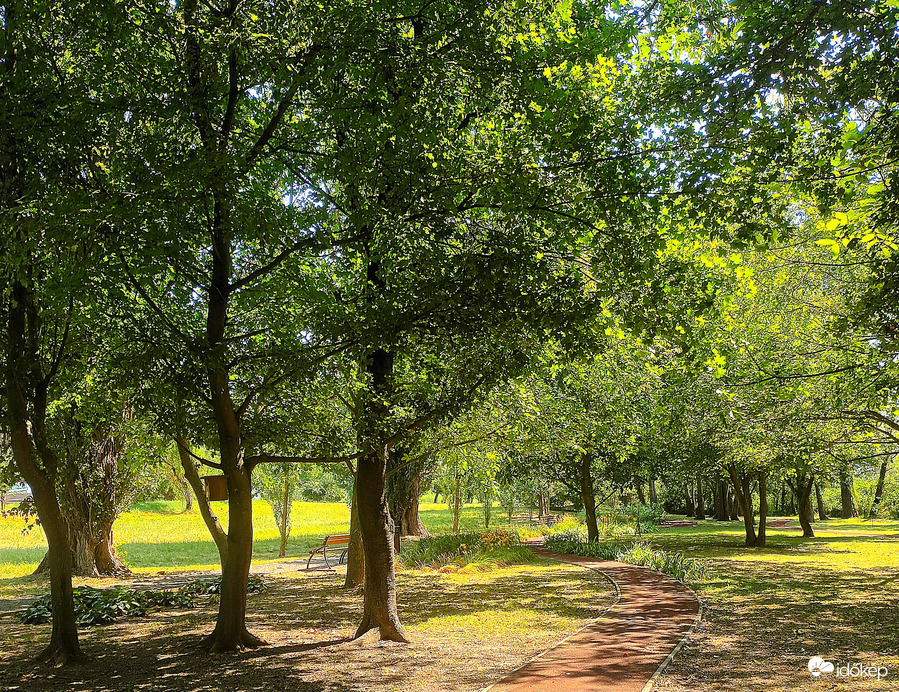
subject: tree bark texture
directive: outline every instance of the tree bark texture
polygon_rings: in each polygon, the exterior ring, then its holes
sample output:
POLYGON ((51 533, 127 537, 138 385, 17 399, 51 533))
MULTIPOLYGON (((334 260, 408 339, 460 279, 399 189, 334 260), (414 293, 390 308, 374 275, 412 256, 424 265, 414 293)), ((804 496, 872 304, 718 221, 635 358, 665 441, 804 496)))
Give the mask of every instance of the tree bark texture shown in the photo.
POLYGON ((882 460, 878 480, 876 485, 874 497, 869 515, 869 517, 873 518, 877 516, 880 503, 883 495, 888 462, 887 461, 888 457, 886 457, 882 460))
POLYGON ((352 496, 350 530, 350 539, 347 556, 347 569, 344 584, 344 588, 354 588, 364 585, 365 569, 365 561, 363 541, 358 509, 357 488, 357 478, 354 474, 353 492, 352 496))
POLYGON ((634 486, 637 494, 638 502, 643 505, 647 504, 643 486, 643 481, 639 478, 634 478, 634 486))
POLYGON ((691 490, 690 484, 688 483, 684 485, 683 490, 684 495, 686 516, 691 517, 695 516, 696 510, 691 490))
POLYGON ((767 486, 767 472, 761 469, 758 474, 759 510, 759 517, 758 530, 756 540, 756 547, 764 547, 766 543, 766 523, 768 511, 767 486))
POLYGON ((814 478, 813 474, 807 474, 804 472, 797 474, 796 485, 790 484, 794 494, 797 498, 798 510, 798 518, 803 531, 803 538, 810 538, 814 537, 814 532, 812 526, 814 519, 814 513, 811 498, 811 494, 814 482, 814 478))
POLYGON ((398 445, 389 452, 387 476, 387 493, 391 514, 400 536, 415 536, 424 537, 429 535, 420 517, 419 511, 420 479, 425 466, 423 461, 408 462, 405 447, 398 445))
POLYGON ((695 518, 698 520, 706 520, 704 497, 704 491, 701 474, 696 474, 696 505, 695 518))
POLYGON ((72 557, 67 526, 56 493, 55 478, 59 459, 48 443, 46 435, 47 379, 40 376, 36 345, 26 335, 37 333, 37 314, 25 288, 16 282, 8 309, 6 358, 7 431, 14 460, 21 475, 31 487, 36 509, 47 540, 52 614, 52 627, 49 645, 38 655, 38 660, 66 663, 82 660, 74 609, 72 578, 72 557), (30 413, 25 391, 33 393, 30 413))
POLYGON ((841 519, 853 518, 858 516, 854 503, 853 496, 853 485, 852 476, 847 469, 841 469, 840 474, 841 504, 841 519))
POLYGON ((581 497, 584 505, 586 521, 588 533, 588 541, 598 541, 599 535, 596 512, 596 506, 592 474, 591 454, 584 453, 581 458, 581 497))
POLYGON ((362 452, 357 464, 357 496, 365 559, 365 582, 362 620, 356 632, 357 638, 375 627, 379 629, 382 640, 409 642, 399 618, 397 607, 394 561, 394 527, 386 496, 386 477, 389 449, 386 442, 390 400, 393 394, 393 355, 382 349, 376 349, 366 358, 365 367, 371 381, 370 391, 363 393, 360 427, 358 431, 359 445, 362 452))
POLYGON ((656 479, 651 476, 648 482, 648 486, 649 498, 650 504, 657 505, 658 503, 658 499, 656 485, 656 479))
POLYGON ((814 486, 816 499, 817 509, 820 521, 823 521, 828 519, 825 509, 822 495, 819 484, 815 481, 814 486))
POLYGON ((744 521, 745 537, 745 544, 748 546, 756 546, 757 542, 757 537, 754 523, 751 490, 751 478, 747 473, 739 471, 734 465, 730 465, 728 469, 736 499, 740 506, 744 521))

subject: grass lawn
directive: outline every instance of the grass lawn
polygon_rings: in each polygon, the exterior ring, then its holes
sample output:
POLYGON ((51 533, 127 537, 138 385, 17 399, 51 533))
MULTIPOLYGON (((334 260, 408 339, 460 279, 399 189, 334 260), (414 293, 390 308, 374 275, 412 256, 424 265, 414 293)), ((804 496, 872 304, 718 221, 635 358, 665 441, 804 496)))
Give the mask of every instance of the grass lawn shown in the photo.
MULTIPOLYGON (((182 502, 142 502, 119 518, 114 527, 114 539, 118 553, 128 567, 137 574, 187 570, 194 571, 219 570, 218 554, 198 511, 181 514, 182 502)), ((24 523, 19 517, 0 518, 0 600, 31 595, 44 591, 44 581, 28 578, 43 557, 47 547, 43 532, 38 526, 23 534, 24 523)), ((292 509, 292 528, 286 555, 293 558, 306 557, 326 534, 349 533, 349 510, 345 504, 295 502, 292 509)), ((277 527, 269 505, 260 499, 254 502, 254 562, 260 564, 277 560, 280 541, 277 527)), ((452 514, 445 504, 422 502, 421 513, 424 523, 432 533, 450 533, 452 528, 452 514)), ((462 511, 460 524, 463 532, 484 530, 482 505, 466 505, 462 511)), ((223 525, 227 529, 227 502, 214 502, 213 506, 223 525)), ((502 526, 502 513, 495 509, 492 525, 502 526)), ((76 579, 76 585, 99 582, 76 579)))
POLYGON ((668 692, 700 690, 853 690, 895 690, 899 685, 899 521, 832 520, 815 524, 816 539, 802 539, 797 530, 769 530, 767 547, 763 549, 744 548, 742 523, 701 522, 698 526, 652 535, 652 543, 708 561, 711 576, 698 588, 706 608, 700 629, 661 678, 657 689, 668 692), (814 679, 806 667, 811 656, 820 656, 840 667, 855 663, 889 668, 888 678, 839 677, 833 672, 814 679))

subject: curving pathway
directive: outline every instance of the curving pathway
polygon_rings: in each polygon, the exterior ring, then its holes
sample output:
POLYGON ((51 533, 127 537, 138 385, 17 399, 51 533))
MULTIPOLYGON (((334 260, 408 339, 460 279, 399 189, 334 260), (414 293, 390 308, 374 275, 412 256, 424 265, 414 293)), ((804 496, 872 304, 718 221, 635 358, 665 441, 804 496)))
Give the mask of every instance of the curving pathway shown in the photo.
POLYGON ((561 554, 534 547, 538 554, 564 562, 600 571, 615 583, 619 596, 617 602, 595 621, 528 662, 485 690, 492 692, 532 692, 550 690, 554 692, 641 692, 649 689, 656 676, 668 664, 700 619, 701 607, 697 596, 682 583, 650 569, 627 564, 561 554))

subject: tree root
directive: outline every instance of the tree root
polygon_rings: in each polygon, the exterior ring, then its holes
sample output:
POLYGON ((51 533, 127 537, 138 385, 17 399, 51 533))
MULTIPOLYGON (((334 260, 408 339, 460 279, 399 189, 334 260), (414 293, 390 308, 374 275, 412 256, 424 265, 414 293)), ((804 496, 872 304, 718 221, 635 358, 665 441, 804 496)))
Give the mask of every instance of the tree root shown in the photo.
POLYGON ((202 640, 204 646, 209 646, 209 653, 221 653, 242 651, 268 645, 268 642, 249 632, 245 627, 233 641, 231 638, 224 639, 214 630, 202 640))
POLYGON ((79 648, 72 650, 59 642, 51 642, 34 659, 34 663, 51 663, 57 666, 63 666, 83 662, 86 658, 79 648))

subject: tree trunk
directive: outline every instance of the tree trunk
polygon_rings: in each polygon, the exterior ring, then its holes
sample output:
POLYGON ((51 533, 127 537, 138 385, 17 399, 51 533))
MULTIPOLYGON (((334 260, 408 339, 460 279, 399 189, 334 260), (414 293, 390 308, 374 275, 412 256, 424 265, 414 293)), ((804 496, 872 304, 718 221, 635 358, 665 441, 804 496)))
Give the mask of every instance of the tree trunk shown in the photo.
POLYGON ((286 555, 287 531, 288 518, 291 507, 290 504, 290 484, 289 480, 285 479, 285 484, 284 497, 282 507, 282 519, 280 529, 280 538, 279 557, 284 558, 286 555))
POLYGON ((253 523, 252 516, 252 491, 250 471, 245 465, 223 464, 228 486, 229 528, 227 534, 227 553, 222 572, 221 590, 216 625, 213 631, 207 638, 211 652, 237 651, 262 645, 266 643, 248 631, 246 625, 247 588, 252 556, 253 523))
POLYGON ((759 521, 756 542, 756 547, 764 547, 766 543, 766 523, 768 510, 767 489, 767 472, 761 469, 758 473, 759 503, 759 521))
POLYGON ((350 535, 347 557, 347 570, 344 585, 347 589, 364 585, 365 571, 365 559, 362 535, 359 517, 357 493, 357 480, 354 476, 351 510, 350 535))
POLYGON ((364 393, 364 399, 361 403, 361 416, 357 433, 361 452, 357 467, 357 496, 365 559, 365 582, 362 620, 355 634, 357 638, 377 627, 382 640, 409 642, 398 615, 394 563, 394 526, 390 513, 386 495, 386 475, 389 450, 386 442, 390 400, 393 394, 393 355, 382 349, 376 349, 366 358, 365 367, 371 378, 370 390, 364 393))
POLYGON ((871 518, 875 518, 877 515, 880 503, 882 499, 884 489, 887 470, 887 461, 888 457, 884 457, 881 464, 878 480, 876 485, 874 497, 869 516, 871 518))
POLYGON ((21 475, 31 488, 35 505, 48 545, 52 629, 49 645, 38 655, 38 660, 65 663, 82 660, 74 609, 72 578, 72 556, 67 527, 56 493, 55 476, 58 462, 56 454, 47 443, 45 432, 48 382, 44 380, 29 388, 34 398, 30 407, 25 397, 27 373, 32 372, 37 358, 37 345, 26 341, 26 335, 35 332, 26 326, 36 324, 37 316, 28 294, 19 283, 13 285, 13 298, 7 309, 6 379, 7 429, 12 456, 21 475))
POLYGON ((696 515, 696 510, 689 482, 683 486, 683 492, 684 494, 686 517, 692 517, 696 515))
POLYGON ((643 486, 642 480, 636 477, 633 482, 637 494, 638 502, 642 505, 646 505, 646 499, 644 491, 643 486))
POLYGON ((820 520, 822 521, 829 520, 825 510, 822 494, 818 483, 816 481, 814 485, 818 515, 820 520))
POLYGON ((489 525, 492 517, 492 506, 493 502, 492 489, 486 486, 483 490, 483 505, 485 525, 485 529, 489 529, 489 525))
POLYGON ((193 507, 193 496, 191 486, 184 476, 182 472, 179 471, 177 467, 173 466, 172 469, 172 476, 175 482, 181 491, 183 496, 184 506, 182 513, 189 513, 193 507))
POLYGON ((93 560, 99 574, 106 575, 124 576, 131 573, 118 556, 115 550, 113 540, 113 521, 112 517, 107 517, 99 524, 99 541, 95 543, 93 560))
POLYGON ((581 497, 584 505, 588 535, 588 541, 598 541, 599 535, 596 513, 596 507, 594 490, 591 467, 591 455, 584 453, 581 459, 581 497))
POLYGON ((729 520, 729 514, 727 508, 727 487, 725 483, 719 476, 716 481, 714 486, 715 518, 718 521, 725 521, 729 520))
POLYGON ((840 472, 841 506, 841 518, 845 519, 857 517, 858 515, 854 505, 853 497, 852 476, 844 467, 840 472))
POLYGON ((740 506, 744 518, 745 542, 746 546, 756 546, 757 542, 757 537, 754 524, 751 491, 751 481, 747 473, 738 472, 734 465, 730 465, 728 469, 736 499, 740 506))
POLYGON ((814 519, 814 515, 811 500, 811 494, 814 482, 814 478, 813 474, 809 474, 806 480, 806 474, 797 474, 797 483, 795 486, 790 482, 790 486, 797 499, 799 511, 798 518, 803 531, 803 538, 810 538, 814 537, 814 532, 812 526, 814 519))
POLYGON ((195 464, 189 452, 190 447, 185 437, 179 437, 175 440, 185 478, 191 487, 196 498, 201 515, 216 546, 220 557, 220 564, 223 570, 227 559, 228 545, 227 536, 218 519, 206 495, 203 483, 199 475, 195 464))
POLYGON ((652 475, 649 479, 648 484, 649 498, 650 504, 654 505, 658 505, 658 499, 656 485, 656 479, 652 475))
POLYGON ((458 536, 460 528, 461 496, 461 475, 458 471, 456 472, 453 511, 453 534, 458 536))
POLYGON ((387 496, 392 518, 397 528, 397 536, 415 536, 424 537, 429 535, 419 515, 420 478, 424 468, 423 461, 409 462, 406 458, 406 450, 404 446, 399 445, 390 450, 387 473, 387 496))
POLYGON ((702 483, 702 478, 701 474, 696 474, 696 511, 695 518, 698 520, 705 520, 706 518, 705 514, 704 491, 702 483))
POLYGON ((365 577, 363 618, 354 636, 358 638, 373 628, 379 628, 382 640, 407 642, 408 640, 397 611, 394 565, 394 529, 385 494, 386 448, 367 452, 359 458, 357 470, 359 510, 365 558, 365 577))

